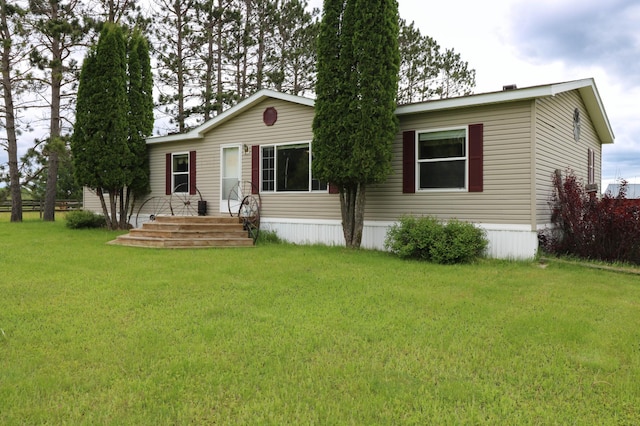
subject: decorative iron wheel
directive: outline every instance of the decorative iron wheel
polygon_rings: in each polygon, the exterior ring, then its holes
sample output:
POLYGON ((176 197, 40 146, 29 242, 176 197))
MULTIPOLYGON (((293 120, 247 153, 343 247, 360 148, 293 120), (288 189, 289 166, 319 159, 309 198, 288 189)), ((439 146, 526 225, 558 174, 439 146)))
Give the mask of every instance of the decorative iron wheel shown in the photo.
POLYGON ((171 216, 172 214, 171 206, 167 197, 161 196, 156 196, 147 199, 139 207, 136 215, 135 226, 137 228, 142 226, 146 222, 154 222, 158 216, 171 216))
POLYGON ((229 214, 233 217, 238 216, 239 209, 244 201, 245 197, 251 196, 256 198, 259 210, 261 207, 261 199, 258 188, 256 185, 249 181, 240 181, 232 187, 227 196, 229 214))
POLYGON ((190 194, 188 183, 184 183, 175 187, 173 193, 171 194, 169 202, 172 215, 181 216, 198 216, 198 202, 203 200, 200 191, 196 188, 196 194, 190 194))
POLYGON ((254 245, 259 235, 260 223, 260 207, 259 198, 253 195, 248 195, 243 198, 238 211, 238 216, 243 225, 243 228, 253 240, 254 245))

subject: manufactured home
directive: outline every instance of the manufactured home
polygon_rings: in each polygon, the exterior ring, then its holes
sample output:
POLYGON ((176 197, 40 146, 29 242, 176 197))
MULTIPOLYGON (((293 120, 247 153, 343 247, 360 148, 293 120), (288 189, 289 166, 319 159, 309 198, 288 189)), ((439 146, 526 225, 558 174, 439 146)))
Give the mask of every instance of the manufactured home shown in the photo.
MULTIPOLYGON (((398 106, 399 128, 393 148, 393 173, 383 184, 368 186, 362 247, 382 249, 387 230, 401 215, 432 215, 444 220, 454 218, 472 223, 485 230, 489 240, 488 255, 497 258, 526 259, 534 257, 538 247, 537 231, 550 225, 549 199, 552 192, 552 177, 556 170, 571 170, 588 185, 595 186, 601 181, 602 144, 614 143, 614 136, 594 80, 582 80, 523 88, 506 86, 500 91, 398 106)), ((187 133, 148 138, 147 142, 150 156, 151 190, 149 197, 170 197, 177 188, 180 193, 196 195, 208 215, 227 215, 235 197, 229 195, 237 182, 250 182, 261 201, 261 228, 275 231, 281 238, 297 243, 343 244, 339 196, 328 183, 317 181, 312 174, 314 100, 268 90, 262 90, 187 133)), ((86 189, 85 207, 99 212, 97 199, 86 189)))

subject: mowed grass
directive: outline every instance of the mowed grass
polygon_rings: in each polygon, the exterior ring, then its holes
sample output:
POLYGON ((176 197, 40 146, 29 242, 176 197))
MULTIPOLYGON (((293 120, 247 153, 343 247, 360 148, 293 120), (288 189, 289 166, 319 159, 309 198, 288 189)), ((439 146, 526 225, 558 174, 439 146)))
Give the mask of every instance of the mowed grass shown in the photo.
POLYGON ((116 234, 98 230, 68 231, 61 219, 52 224, 29 219, 19 224, 10 224, 0 215, 0 424, 484 424, 637 424, 640 420, 640 277, 551 262, 545 269, 534 262, 483 261, 475 265, 445 266, 399 260, 385 253, 316 246, 266 245, 248 249, 158 250, 105 245, 116 234))

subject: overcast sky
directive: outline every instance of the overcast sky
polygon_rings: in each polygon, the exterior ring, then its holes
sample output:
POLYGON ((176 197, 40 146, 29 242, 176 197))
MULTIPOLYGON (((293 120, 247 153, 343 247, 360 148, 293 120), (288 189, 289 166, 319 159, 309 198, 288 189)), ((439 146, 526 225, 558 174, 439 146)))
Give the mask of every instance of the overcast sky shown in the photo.
MULTIPOLYGON (((500 90, 504 84, 517 84, 518 88, 594 77, 615 136, 615 144, 603 146, 603 185, 620 178, 640 182, 640 0, 494 0, 490 2, 471 0, 428 1, 424 0, 399 0, 400 16, 409 22, 414 21, 422 34, 431 36, 444 48, 454 48, 476 71, 477 84, 475 94, 500 90)), ((310 6, 322 8, 322 0, 310 0, 310 6)))
MULTIPOLYGON (((410 22, 414 21, 424 35, 432 36, 443 48, 454 48, 476 71, 477 84, 475 94, 500 90, 504 84, 517 84, 518 88, 594 77, 615 136, 615 144, 603 146, 603 187, 619 178, 640 183, 640 0, 494 0, 490 2, 475 0, 452 0, 438 1, 416 0, 399 0, 400 16, 410 22)), ((31 145, 33 135, 25 134, 20 139, 22 148, 31 145)), ((310 7, 322 8, 322 0, 309 0, 310 7)), ((1 150, 0 162, 6 162, 6 151, 1 150)))

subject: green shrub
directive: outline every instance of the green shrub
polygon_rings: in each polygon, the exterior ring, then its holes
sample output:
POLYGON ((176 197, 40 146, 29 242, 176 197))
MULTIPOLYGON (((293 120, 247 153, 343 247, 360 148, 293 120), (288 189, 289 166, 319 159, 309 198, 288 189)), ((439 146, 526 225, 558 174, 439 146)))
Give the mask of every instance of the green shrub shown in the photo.
POLYGON ((92 228, 100 228, 105 226, 106 222, 104 216, 89 211, 81 210, 71 211, 66 214, 66 224, 67 228, 73 229, 92 228))
POLYGON ((275 231, 271 230, 268 230, 264 229, 266 230, 261 230, 258 236, 258 238, 256 242, 258 244, 277 244, 282 243, 282 241, 275 231))
POLYGON ((400 257, 431 261, 444 264, 459 263, 467 263, 483 255, 488 243, 484 231, 476 227, 472 224, 456 220, 452 220, 445 224, 433 217, 428 216, 418 218, 411 216, 404 216, 388 230, 385 242, 385 248, 400 257))

